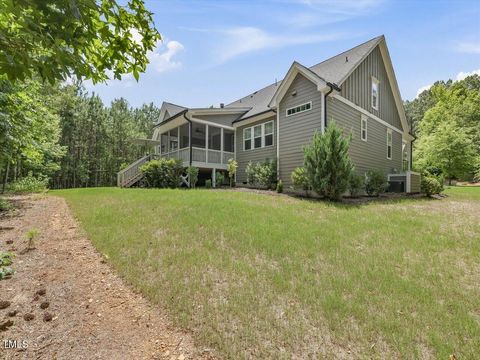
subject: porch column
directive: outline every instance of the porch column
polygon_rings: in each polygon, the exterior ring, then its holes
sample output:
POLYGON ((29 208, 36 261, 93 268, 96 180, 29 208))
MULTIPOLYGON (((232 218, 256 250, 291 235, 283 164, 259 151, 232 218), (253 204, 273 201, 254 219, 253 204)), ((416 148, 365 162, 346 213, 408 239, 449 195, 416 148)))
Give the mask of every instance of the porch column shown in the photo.
POLYGON ((212 185, 215 189, 216 185, 216 169, 214 168, 212 168, 212 185))
POLYGON ((223 154, 224 150, 224 129, 222 126, 221 131, 221 158, 220 163, 222 164, 224 163, 223 158, 224 158, 223 154))

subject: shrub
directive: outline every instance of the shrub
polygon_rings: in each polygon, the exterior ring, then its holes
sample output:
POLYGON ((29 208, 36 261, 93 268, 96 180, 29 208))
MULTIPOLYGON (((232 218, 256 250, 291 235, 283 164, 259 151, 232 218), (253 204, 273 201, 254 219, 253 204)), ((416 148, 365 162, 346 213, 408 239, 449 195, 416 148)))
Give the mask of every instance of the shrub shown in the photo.
POLYGON ((365 173, 365 189, 366 193, 370 196, 378 196, 386 190, 387 186, 387 179, 385 175, 382 171, 378 170, 370 170, 365 173))
POLYGON ((31 172, 28 175, 8 185, 7 191, 15 193, 34 193, 43 192, 47 190, 48 182, 48 177, 34 177, 31 172))
POLYGON ((443 186, 442 184, 437 177, 431 176, 422 176, 421 183, 421 191, 427 195, 429 197, 436 194, 440 194, 443 190, 443 186))
POLYGON ((205 188, 207 189, 211 189, 212 187, 212 180, 209 179, 205 181, 205 188))
POLYGON ((307 177, 306 172, 304 167, 298 167, 292 172, 291 177, 292 182, 293 186, 294 189, 301 190, 305 191, 306 195, 309 196, 309 191, 311 190, 311 186, 307 177))
POLYGON ((331 200, 340 200, 342 195, 348 189, 349 179, 353 169, 353 165, 348 153, 350 140, 344 136, 342 130, 336 126, 335 122, 330 122, 324 134, 316 133, 314 135, 311 144, 304 148, 304 160, 306 175, 314 191, 321 196, 331 200))
POLYGON ((153 160, 148 162, 139 168, 144 175, 146 182, 149 187, 164 188, 177 188, 180 184, 180 176, 183 170, 182 164, 181 160, 175 159, 169 159, 161 158, 163 159, 153 160))
POLYGON ((223 184, 225 179, 224 174, 220 172, 216 172, 215 180, 216 179, 215 187, 221 187, 223 184))
POLYGON ((254 185, 256 180, 255 179, 256 168, 256 164, 253 164, 250 160, 246 167, 245 171, 247 176, 247 183, 250 185, 254 185))
POLYGON ((264 187, 271 189, 275 189, 277 181, 277 165, 276 160, 271 160, 267 159, 262 163, 258 162, 254 164, 250 161, 247 165, 246 169, 247 179, 248 184, 255 186, 259 186, 264 187))
POLYGON ((196 167, 191 166, 189 167, 188 167, 186 172, 187 172, 188 177, 190 186, 190 188, 195 188, 198 180, 199 169, 196 167))
POLYGON ((231 157, 228 161, 227 166, 228 175, 230 180, 230 186, 233 187, 235 186, 235 176, 238 166, 238 164, 236 160, 232 158, 231 157))
POLYGON ((276 189, 277 193, 283 193, 283 184, 282 180, 279 180, 277 183, 276 189))
POLYGON ((7 211, 11 209, 12 207, 12 205, 6 199, 0 198, 0 211, 7 211))
POLYGON ((360 191, 364 188, 364 178, 358 174, 352 173, 349 180, 349 189, 351 197, 357 197, 360 195, 360 191))
POLYGON ((15 256, 11 253, 5 252, 0 252, 0 280, 7 278, 13 275, 14 271, 10 266, 13 262, 13 257, 15 256))

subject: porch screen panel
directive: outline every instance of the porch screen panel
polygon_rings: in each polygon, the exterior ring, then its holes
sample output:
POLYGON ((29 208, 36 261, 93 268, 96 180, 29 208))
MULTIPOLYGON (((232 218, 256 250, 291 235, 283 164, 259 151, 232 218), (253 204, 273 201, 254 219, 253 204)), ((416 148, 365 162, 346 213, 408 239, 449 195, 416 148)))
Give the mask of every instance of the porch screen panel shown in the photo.
POLYGON ((194 147, 201 148, 205 148, 206 146, 206 125, 202 124, 194 123, 192 123, 192 146, 194 147))
POLYGON ((230 130, 224 129, 224 149, 222 150, 229 152, 234 152, 234 132, 230 130))
POLYGON ((168 152, 168 132, 161 134, 161 153, 163 154, 168 152))
POLYGON ((176 129, 170 130, 169 134, 170 140, 169 142, 170 146, 170 151, 176 151, 178 148, 178 128, 174 128, 176 129))
POLYGON ((181 126, 180 127, 180 148, 184 148, 189 147, 189 124, 185 124, 181 126))
POLYGON ((221 129, 217 127, 211 126, 209 126, 209 130, 208 137, 209 137, 208 142, 208 148, 212 150, 221 150, 221 129))

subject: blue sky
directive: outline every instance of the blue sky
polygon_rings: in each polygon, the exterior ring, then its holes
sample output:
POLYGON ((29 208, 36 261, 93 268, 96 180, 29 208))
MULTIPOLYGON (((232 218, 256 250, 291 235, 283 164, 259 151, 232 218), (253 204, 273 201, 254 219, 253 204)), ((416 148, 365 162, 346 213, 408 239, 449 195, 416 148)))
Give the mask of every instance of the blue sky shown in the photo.
POLYGON ((403 99, 413 99, 420 89, 440 79, 457 79, 473 72, 480 73, 480 1, 378 0, 332 0, 210 1, 146 1, 146 7, 154 13, 155 23, 164 39, 149 56, 151 61, 146 73, 142 74, 138 83, 129 75, 122 80, 94 86, 87 83, 87 89, 100 95, 107 105, 114 98, 125 97, 133 107, 151 101, 160 107, 163 100, 191 107, 205 107, 231 102, 272 83, 277 79, 282 79, 294 60, 310 66, 381 34, 385 35, 403 99))

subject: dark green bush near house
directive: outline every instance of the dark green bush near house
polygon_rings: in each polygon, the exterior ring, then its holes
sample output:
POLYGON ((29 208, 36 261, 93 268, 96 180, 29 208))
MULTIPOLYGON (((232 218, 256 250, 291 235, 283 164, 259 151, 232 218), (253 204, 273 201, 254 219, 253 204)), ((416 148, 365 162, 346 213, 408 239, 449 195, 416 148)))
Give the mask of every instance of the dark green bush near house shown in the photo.
POLYGON ((387 186, 387 178, 384 173, 380 170, 370 170, 365 173, 365 189, 366 193, 370 196, 378 196, 386 190, 387 186))
POLYGON ((216 172, 216 174, 215 181, 216 179, 215 187, 220 187, 224 184, 225 178, 224 174, 221 172, 216 172))
POLYGON ((195 188, 198 180, 199 169, 197 167, 189 166, 186 171, 189 179, 190 187, 191 188, 195 188))
POLYGON ((253 186, 266 188, 274 190, 276 188, 277 178, 277 164, 276 160, 271 160, 267 159, 262 163, 255 163, 249 162, 246 167, 247 181, 248 184, 253 186))
POLYGON ((209 179, 205 181, 205 188, 207 189, 211 189, 212 187, 212 181, 213 180, 209 179))
POLYGON ((311 190, 311 186, 307 177, 306 172, 304 167, 298 167, 292 172, 291 177, 292 182, 294 190, 301 190, 305 191, 306 196, 309 196, 309 191, 311 190))
POLYGON ((359 196, 361 191, 364 187, 364 177, 361 176, 355 173, 352 173, 349 180, 349 188, 350 196, 355 198, 359 196))
POLYGON ((282 180, 280 180, 277 182, 276 191, 279 193, 283 193, 283 184, 282 180))
POLYGON ((179 159, 168 159, 162 158, 162 159, 150 161, 141 167, 140 169, 144 175, 148 187, 161 188, 177 188, 180 184, 180 176, 183 170, 182 163, 179 159))
POLYGON ((353 164, 348 153, 350 141, 350 139, 344 136, 342 131, 332 120, 329 124, 324 134, 315 133, 311 143, 304 148, 304 166, 306 171, 306 175, 314 191, 321 196, 334 201, 340 200, 343 194, 347 191, 351 174, 353 171, 353 164))
POLYGON ((34 193, 43 192, 47 190, 49 178, 45 177, 34 177, 31 172, 28 175, 8 185, 7 190, 8 192, 19 193, 34 193))
POLYGON ((433 176, 429 175, 431 176, 422 176, 421 181, 421 192, 426 194, 429 197, 433 195, 440 194, 443 190, 443 184, 437 177, 433 176))

